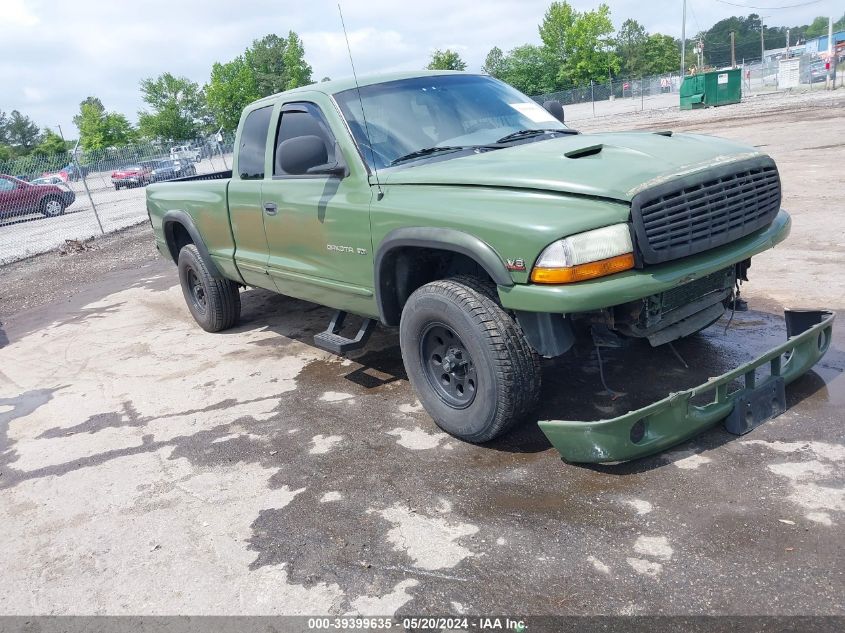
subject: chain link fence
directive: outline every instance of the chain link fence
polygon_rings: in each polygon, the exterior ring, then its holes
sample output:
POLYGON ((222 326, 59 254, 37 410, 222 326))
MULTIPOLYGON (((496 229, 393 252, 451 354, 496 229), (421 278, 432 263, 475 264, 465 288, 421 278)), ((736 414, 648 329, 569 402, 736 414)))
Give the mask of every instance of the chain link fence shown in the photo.
MULTIPOLYGON (((231 169, 234 133, 227 133, 220 142, 214 137, 187 143, 154 142, 90 152, 74 151, 64 155, 33 155, 0 163, 0 265, 66 246, 76 247, 78 242, 143 222, 147 219, 144 188, 151 182, 170 180, 188 175, 208 173, 231 169)), ((651 110, 678 108, 681 76, 671 74, 608 80, 572 89, 533 97, 538 103, 553 99, 563 103, 567 122, 651 110)), ((784 89, 779 60, 742 62, 743 95, 752 95, 784 89)), ((822 90, 830 87, 823 60, 807 55, 799 59, 797 78, 793 75, 792 90, 822 90)), ((845 59, 841 59, 838 75, 834 74, 834 84, 839 87, 845 79, 845 59)))
MULTIPOLYGON (((666 74, 622 79, 616 78, 562 91, 533 96, 534 100, 541 104, 549 100, 558 100, 564 107, 567 122, 573 122, 594 117, 610 116, 643 111, 677 108, 679 104, 679 93, 682 80, 679 73, 666 74)), ((742 70, 742 91, 745 96, 781 90, 822 90, 830 88, 824 61, 817 56, 805 55, 798 58, 798 73, 796 82, 785 82, 780 69, 780 59, 742 61, 739 66, 742 70)), ((841 87, 845 78, 845 58, 839 60, 840 67, 837 75, 836 60, 831 64, 834 86, 841 87)))
POLYGON ((176 143, 147 143, 87 152, 76 150, 66 154, 32 155, 8 161, 0 161, 0 265, 59 248, 72 248, 92 237, 122 229, 146 221, 145 188, 150 183, 171 180, 181 177, 231 169, 234 133, 227 133, 219 143, 216 138, 176 143))

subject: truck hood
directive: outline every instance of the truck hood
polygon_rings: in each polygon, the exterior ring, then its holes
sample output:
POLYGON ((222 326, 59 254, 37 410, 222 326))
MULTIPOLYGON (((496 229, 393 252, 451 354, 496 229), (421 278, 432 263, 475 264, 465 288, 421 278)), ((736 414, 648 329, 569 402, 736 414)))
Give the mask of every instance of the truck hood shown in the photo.
POLYGON ((527 143, 512 147, 390 170, 383 181, 388 185, 429 185, 482 186, 531 189, 562 192, 629 202, 637 192, 665 181, 717 165, 763 155, 753 148, 715 137, 691 134, 666 135, 647 132, 619 132, 613 133, 575 135, 527 143))

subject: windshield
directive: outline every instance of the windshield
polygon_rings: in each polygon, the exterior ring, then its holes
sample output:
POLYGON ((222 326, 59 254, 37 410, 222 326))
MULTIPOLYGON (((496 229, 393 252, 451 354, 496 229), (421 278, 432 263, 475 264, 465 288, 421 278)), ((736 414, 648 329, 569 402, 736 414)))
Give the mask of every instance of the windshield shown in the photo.
MULTIPOLYGON (((351 89, 335 94, 335 98, 369 167, 383 169, 401 157, 433 147, 472 147, 489 145, 514 132, 537 129, 563 130, 568 129, 538 104, 507 84, 488 76, 474 75, 433 75, 364 86, 359 89, 366 116, 366 131, 357 90, 351 89)), ((425 156, 454 157, 458 153, 432 153, 425 156)))

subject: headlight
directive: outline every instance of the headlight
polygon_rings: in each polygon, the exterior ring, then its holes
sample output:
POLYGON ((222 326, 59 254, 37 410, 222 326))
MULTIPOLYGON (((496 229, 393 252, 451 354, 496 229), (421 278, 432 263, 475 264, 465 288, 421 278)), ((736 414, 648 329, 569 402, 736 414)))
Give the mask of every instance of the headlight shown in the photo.
POLYGON ((604 276, 630 269, 634 267, 633 247, 628 224, 618 224, 578 234, 556 241, 544 249, 537 260, 531 274, 531 282, 547 284, 558 284, 571 283, 604 276))

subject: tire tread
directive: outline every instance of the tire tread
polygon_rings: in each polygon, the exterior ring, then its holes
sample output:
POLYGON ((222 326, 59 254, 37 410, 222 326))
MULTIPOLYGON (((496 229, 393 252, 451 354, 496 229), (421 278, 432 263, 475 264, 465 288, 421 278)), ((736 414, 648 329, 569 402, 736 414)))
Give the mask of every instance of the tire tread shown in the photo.
POLYGON ((493 423, 473 437, 461 437, 468 441, 478 443, 485 442, 505 433, 535 410, 539 401, 541 377, 539 358, 525 338, 518 324, 500 305, 494 284, 476 277, 462 275, 428 283, 415 291, 408 300, 428 294, 438 295, 459 305, 479 327, 479 333, 486 338, 494 358, 494 371, 497 375, 500 386, 496 414, 493 423))
MULTIPOLYGON (((181 250, 179 256, 180 282, 182 278, 182 267, 193 266, 206 287, 208 302, 207 318, 203 321, 192 312, 195 319, 202 328, 209 332, 217 332, 233 327, 239 320, 241 306, 239 288, 235 282, 228 279, 215 277, 210 273, 197 248, 194 244, 187 244, 181 250)), ((190 298, 182 280, 184 296, 190 307, 190 298)))

